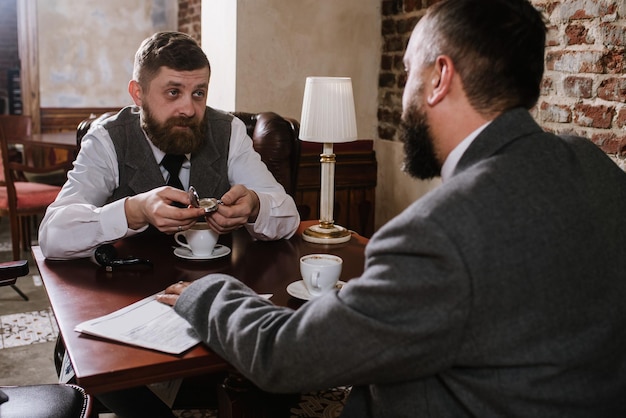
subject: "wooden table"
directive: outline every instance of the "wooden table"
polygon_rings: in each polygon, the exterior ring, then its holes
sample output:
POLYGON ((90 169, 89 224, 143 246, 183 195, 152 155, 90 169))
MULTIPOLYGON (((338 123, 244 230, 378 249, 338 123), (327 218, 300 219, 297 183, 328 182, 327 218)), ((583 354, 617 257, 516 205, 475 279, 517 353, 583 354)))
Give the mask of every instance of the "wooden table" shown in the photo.
POLYGON ((9 142, 11 143, 27 145, 32 145, 55 148, 64 149, 70 151, 77 151, 78 147, 77 145, 76 132, 66 132, 44 133, 33 134, 29 136, 18 138, 9 138, 9 142))
POLYGON ((364 265, 364 248, 367 240, 355 234, 348 243, 333 245, 314 244, 303 241, 300 236, 301 231, 313 222, 302 222, 298 233, 290 239, 268 242, 254 241, 244 229, 220 237, 219 242, 232 249, 231 254, 222 258, 206 261, 195 261, 180 259, 173 254, 174 241, 171 236, 156 233, 149 236, 138 236, 122 240, 115 245, 120 257, 133 256, 150 259, 154 263, 153 267, 132 266, 120 267, 109 273, 88 259, 61 261, 46 260, 37 246, 32 249, 64 342, 75 371, 77 383, 89 393, 94 394, 189 376, 224 372, 230 369, 229 364, 201 344, 178 356, 134 347, 77 333, 73 328, 79 323, 114 311, 160 291, 169 285, 180 280, 192 281, 209 273, 225 273, 233 275, 260 293, 273 293, 272 301, 278 305, 298 308, 304 302, 290 296, 286 290, 287 285, 299 279, 299 257, 312 253, 328 253, 340 256, 344 261, 341 279, 345 281, 361 275, 364 265))
POLYGON ((55 132, 53 133, 40 133, 22 137, 14 137, 8 138, 8 142, 12 144, 20 144, 23 148, 23 156, 29 165, 39 167, 47 167, 57 165, 67 171, 71 169, 71 163, 75 158, 79 149, 76 138, 76 132, 55 132))

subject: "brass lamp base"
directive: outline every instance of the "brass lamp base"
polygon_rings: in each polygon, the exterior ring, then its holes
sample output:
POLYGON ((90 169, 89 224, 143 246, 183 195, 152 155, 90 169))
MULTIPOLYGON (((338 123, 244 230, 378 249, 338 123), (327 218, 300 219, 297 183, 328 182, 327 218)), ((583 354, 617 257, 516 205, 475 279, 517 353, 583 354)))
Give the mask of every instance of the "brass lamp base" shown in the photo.
POLYGON ((302 237, 305 241, 320 244, 333 244, 344 243, 350 240, 351 236, 351 232, 344 227, 332 224, 328 226, 320 224, 316 225, 312 225, 304 230, 302 237))

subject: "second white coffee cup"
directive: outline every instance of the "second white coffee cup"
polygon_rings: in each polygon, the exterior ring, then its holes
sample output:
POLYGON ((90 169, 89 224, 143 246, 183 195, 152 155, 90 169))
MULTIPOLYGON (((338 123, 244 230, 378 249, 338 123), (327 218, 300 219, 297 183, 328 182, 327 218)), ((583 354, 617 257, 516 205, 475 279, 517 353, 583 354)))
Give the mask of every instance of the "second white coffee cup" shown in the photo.
POLYGON ((343 260, 337 256, 329 254, 309 254, 300 258, 300 269, 302 278, 307 289, 311 296, 315 297, 320 295, 335 288, 341 274, 343 260))
POLYGON ((175 241, 180 245, 190 250, 194 256, 202 257, 211 255, 219 237, 218 233, 209 228, 208 224, 202 222, 198 222, 189 229, 181 232, 177 232, 174 237, 175 241))

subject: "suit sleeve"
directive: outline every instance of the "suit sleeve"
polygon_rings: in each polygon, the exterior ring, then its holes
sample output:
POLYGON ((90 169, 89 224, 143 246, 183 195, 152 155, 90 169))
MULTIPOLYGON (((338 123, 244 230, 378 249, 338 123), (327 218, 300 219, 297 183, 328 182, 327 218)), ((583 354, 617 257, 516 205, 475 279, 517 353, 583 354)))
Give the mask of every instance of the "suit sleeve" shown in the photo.
POLYGON ((437 227, 421 222, 413 226, 395 222, 380 230, 367 247, 367 266, 363 276, 350 281, 342 289, 307 302, 297 310, 276 306, 260 297, 232 276, 210 275, 193 283, 181 296, 175 308, 197 330, 209 347, 233 365, 245 376, 263 389, 276 392, 296 392, 349 384, 363 384, 396 381, 429 375, 451 363, 461 340, 470 302, 470 287, 454 247, 437 227))

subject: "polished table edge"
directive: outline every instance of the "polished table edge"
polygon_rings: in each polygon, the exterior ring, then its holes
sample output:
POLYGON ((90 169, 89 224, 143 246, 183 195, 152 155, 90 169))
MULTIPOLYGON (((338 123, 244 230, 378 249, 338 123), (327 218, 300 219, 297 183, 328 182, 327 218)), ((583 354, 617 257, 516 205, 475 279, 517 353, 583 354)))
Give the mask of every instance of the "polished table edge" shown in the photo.
POLYGON ((39 133, 17 138, 16 137, 8 138, 7 141, 13 144, 32 145, 65 149, 70 150, 77 150, 78 146, 76 136, 76 131, 70 132, 39 133))

